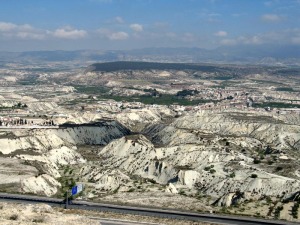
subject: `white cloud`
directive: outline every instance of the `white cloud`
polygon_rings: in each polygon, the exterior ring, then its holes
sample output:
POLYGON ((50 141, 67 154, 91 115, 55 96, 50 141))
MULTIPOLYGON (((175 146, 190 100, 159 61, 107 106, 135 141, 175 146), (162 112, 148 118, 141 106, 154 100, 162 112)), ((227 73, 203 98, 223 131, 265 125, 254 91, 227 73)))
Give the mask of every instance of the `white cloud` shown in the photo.
POLYGON ((261 35, 256 35, 248 37, 242 36, 238 37, 237 41, 240 43, 245 44, 263 44, 264 42, 265 41, 263 36, 261 35))
POLYGON ((114 18, 114 20, 115 22, 120 24, 124 23, 124 19, 121 17, 118 16, 114 18))
POLYGON ((281 1, 279 0, 272 0, 264 2, 264 5, 268 7, 274 6, 279 4, 281 1))
POLYGON ((199 14, 200 17, 204 20, 210 23, 217 23, 221 22, 221 20, 222 14, 209 11, 206 9, 202 9, 199 14))
MULTIPOLYGON (((291 43, 294 44, 300 45, 300 28, 297 28, 289 30, 289 36, 291 39, 291 43), (293 34, 290 34, 291 33, 293 34)), ((300 5, 300 2, 299 3, 300 5)))
POLYGON ((237 44, 246 45, 251 45, 272 44, 280 44, 280 45, 284 44, 288 45, 289 44, 300 45, 300 28, 296 28, 294 29, 288 29, 279 31, 275 31, 264 33, 257 34, 250 36, 239 36, 235 38, 229 39, 222 39, 219 43, 222 45, 239 45, 237 44))
POLYGON ((87 36, 87 32, 84 30, 82 30, 74 29, 70 27, 64 27, 66 28, 62 28, 56 29, 53 33, 52 31, 53 36, 57 38, 68 39, 79 39, 83 38, 87 36))
POLYGON ((177 36, 177 34, 173 32, 166 32, 164 35, 165 37, 170 38, 176 38, 177 36))
POLYGON ((219 31, 214 34, 214 35, 218 37, 225 37, 229 34, 225 31, 219 31))
POLYGON ((143 30, 143 26, 139 24, 135 23, 137 24, 131 24, 130 27, 133 31, 138 32, 144 31, 143 30))
POLYGON ((125 32, 115 32, 113 33, 112 33, 107 37, 111 40, 124 40, 128 39, 129 35, 125 32))
POLYGON ((300 36, 296 37, 293 37, 291 40, 293 44, 297 44, 298 45, 299 44, 300 46, 300 36))
POLYGON ((276 14, 266 14, 262 16, 261 19, 265 22, 278 22, 282 20, 282 17, 276 14))
POLYGON ((265 2, 264 1, 264 5, 270 7, 268 6, 272 6, 273 2, 269 1, 265 2))
POLYGON ((43 40, 45 38, 45 34, 32 33, 28 32, 19 32, 15 35, 18 37, 22 39, 28 39, 43 40))
POLYGON ((38 29, 35 28, 28 24, 17 25, 17 24, 6 22, 0 22, 0 37, 8 38, 27 39, 43 40, 46 36, 45 31, 38 29))
POLYGON ((250 45, 255 45, 262 44, 266 41, 263 35, 256 35, 252 36, 240 36, 236 38, 228 39, 222 39, 220 42, 221 45, 235 45, 239 44, 250 45))
POLYGON ((96 31, 102 38, 106 38, 110 40, 125 40, 129 38, 129 37, 128 33, 120 31, 113 31, 109 29, 101 28, 103 29, 99 29, 96 31))
POLYGON ((4 22, 0 22, 0 31, 3 32, 9 31, 13 30, 18 27, 16 24, 4 22))
POLYGON ((18 26, 18 29, 22 31, 31 31, 35 30, 35 28, 28 24, 26 24, 18 26))

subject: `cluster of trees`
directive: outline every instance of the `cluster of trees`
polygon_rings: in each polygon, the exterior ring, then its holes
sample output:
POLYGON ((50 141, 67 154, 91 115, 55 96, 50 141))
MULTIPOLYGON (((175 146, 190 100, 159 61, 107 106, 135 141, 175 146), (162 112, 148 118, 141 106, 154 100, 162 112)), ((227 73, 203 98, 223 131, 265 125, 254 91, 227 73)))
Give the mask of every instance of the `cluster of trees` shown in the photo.
POLYGON ((193 96, 194 95, 199 94, 199 91, 197 90, 183 90, 178 92, 177 92, 176 96, 179 97, 193 96))
MULTIPOLYGON (((0 120, 0 126, 15 125, 33 125, 33 121, 28 121, 25 119, 19 118, 21 119, 14 119, 10 121, 5 122, 0 120)), ((45 126, 53 126, 55 125, 53 120, 47 120, 45 121, 44 121, 42 125, 45 126)))
POLYGON ((9 122, 6 122, 0 121, 0 126, 9 124, 14 125, 27 125, 28 123, 29 122, 25 119, 21 119, 23 118, 19 119, 15 119, 9 122))
POLYGON ((158 92, 154 87, 154 89, 150 88, 152 89, 145 89, 142 91, 146 92, 150 92, 151 96, 154 97, 161 97, 162 95, 162 94, 158 92))
POLYGON ((293 218, 297 219, 298 217, 298 211, 300 204, 300 199, 296 202, 295 203, 292 208, 291 213, 293 217, 293 218))
POLYGON ((17 104, 12 107, 13 108, 27 108, 28 107, 27 104, 23 104, 20 102, 17 103, 17 104))

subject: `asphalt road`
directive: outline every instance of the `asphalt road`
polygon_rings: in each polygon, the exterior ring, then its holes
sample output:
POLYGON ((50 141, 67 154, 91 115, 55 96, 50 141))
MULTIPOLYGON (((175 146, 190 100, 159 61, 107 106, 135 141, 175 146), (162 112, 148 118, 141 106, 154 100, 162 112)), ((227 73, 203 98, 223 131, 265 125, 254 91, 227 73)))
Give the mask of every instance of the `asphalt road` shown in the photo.
MULTIPOLYGON (((294 223, 282 221, 268 220, 263 220, 250 217, 226 216, 222 215, 210 214, 204 214, 189 212, 184 212, 175 210, 161 209, 138 207, 124 206, 109 204, 97 203, 81 201, 73 201, 73 203, 67 207, 74 209, 90 210, 120 213, 127 214, 131 214, 147 216, 159 217, 184 220, 189 221, 207 222, 219 224, 238 225, 296 225, 296 224, 300 225, 300 223, 294 223)), ((23 195, 0 193, 0 201, 8 201, 24 203, 44 203, 49 204, 54 206, 65 207, 61 199, 35 196, 23 195)), ((114 221, 105 219, 101 224, 108 225, 116 225, 120 224, 120 221, 114 221)), ((121 224, 126 224, 125 221, 121 221, 121 224)))
POLYGON ((135 221, 121 220, 110 219, 104 218, 95 218, 95 220, 98 220, 101 224, 102 225, 161 225, 157 223, 147 223, 135 221))

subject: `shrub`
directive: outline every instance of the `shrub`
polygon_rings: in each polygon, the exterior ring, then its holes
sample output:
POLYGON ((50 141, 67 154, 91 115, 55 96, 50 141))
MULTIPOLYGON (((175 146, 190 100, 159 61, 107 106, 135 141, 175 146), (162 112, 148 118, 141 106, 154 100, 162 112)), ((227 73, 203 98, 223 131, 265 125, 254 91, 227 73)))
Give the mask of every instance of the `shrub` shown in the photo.
POLYGON ((234 178, 235 177, 235 173, 234 172, 230 174, 230 178, 234 178))
POLYGON ((270 196, 268 196, 266 197, 266 201, 269 205, 272 201, 272 200, 270 196))
POLYGON ((257 174, 251 174, 251 178, 257 178, 258 177, 257 174))
POLYGON ((41 217, 33 219, 33 221, 31 222, 38 223, 43 223, 44 221, 45 220, 41 217))
POLYGON ((258 164, 262 162, 258 159, 254 159, 253 163, 254 161, 254 164, 258 164))
POLYGON ((16 214, 14 214, 10 216, 9 219, 12 220, 17 220, 18 219, 18 215, 16 214))
POLYGON ((178 193, 178 194, 182 195, 186 195, 185 191, 181 189, 180 189, 178 193))
POLYGON ((214 169, 210 169, 210 173, 212 174, 216 172, 216 170, 214 169))
POLYGON ((127 191, 130 192, 134 192, 136 190, 133 188, 131 188, 127 191))
POLYGON ((205 171, 209 171, 210 169, 210 167, 205 167, 204 169, 205 171))
POLYGON ((205 171, 209 171, 210 169, 214 168, 214 165, 211 165, 204 168, 205 171))

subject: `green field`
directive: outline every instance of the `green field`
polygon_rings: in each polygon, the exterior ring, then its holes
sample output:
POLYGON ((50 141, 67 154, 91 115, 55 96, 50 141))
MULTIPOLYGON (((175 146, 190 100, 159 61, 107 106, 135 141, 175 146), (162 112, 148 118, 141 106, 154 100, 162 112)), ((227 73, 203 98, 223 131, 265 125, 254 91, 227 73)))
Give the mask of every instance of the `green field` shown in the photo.
POLYGON ((191 101, 186 99, 180 99, 172 95, 162 95, 161 97, 143 96, 133 96, 129 97, 121 96, 101 95, 103 96, 99 96, 99 98, 106 99, 112 99, 116 101, 138 102, 140 102, 144 104, 149 104, 166 105, 170 105, 175 104, 187 106, 192 105, 196 105, 211 102, 213 102, 213 100, 208 100, 210 99, 204 100, 195 100, 191 101))
POLYGON ((74 85, 74 88, 78 91, 76 92, 87 94, 93 95, 97 95, 107 93, 110 89, 106 87, 100 86, 90 86, 78 85, 74 85))
MULTIPOLYGON (((110 89, 106 87, 100 86, 85 86, 77 85, 79 86, 74 86, 79 93, 82 93, 90 95, 95 95, 100 101, 101 99, 106 100, 111 99, 117 101, 138 102, 140 102, 144 104, 148 104, 169 105, 176 104, 188 106, 189 105, 196 105, 215 101, 207 99, 208 100, 195 100, 191 101, 187 99, 183 99, 179 98, 174 95, 163 95, 159 97, 154 97, 146 95, 142 96, 119 96, 109 95, 108 93, 110 89)), ((85 103, 96 101, 94 100, 79 99, 71 102, 69 103, 73 104, 86 102, 85 103)), ((150 90, 145 90, 146 92, 150 90)))

